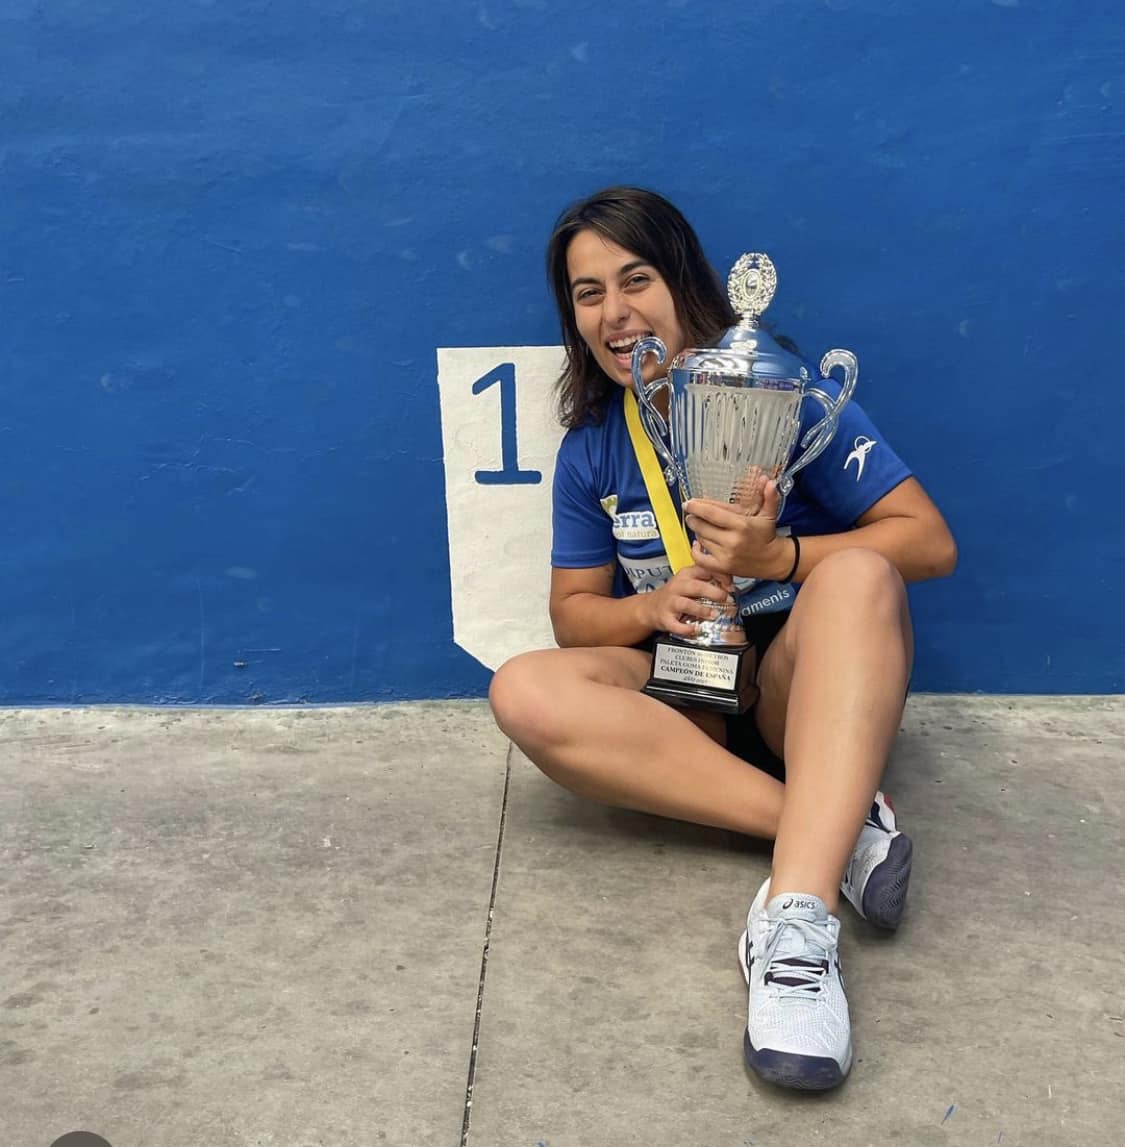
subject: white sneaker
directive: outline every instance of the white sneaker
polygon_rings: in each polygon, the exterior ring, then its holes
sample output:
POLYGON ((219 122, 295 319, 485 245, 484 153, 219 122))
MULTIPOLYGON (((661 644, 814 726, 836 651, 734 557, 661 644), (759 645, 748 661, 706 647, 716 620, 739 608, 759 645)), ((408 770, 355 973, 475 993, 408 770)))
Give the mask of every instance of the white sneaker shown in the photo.
POLYGON ((764 882, 748 912, 747 931, 740 940, 740 962, 749 986, 748 1020, 744 1043, 745 1058, 752 1069, 767 1082, 798 1089, 823 1090, 842 1084, 852 1065, 852 1047, 849 1011, 843 985, 838 950, 840 924, 818 897, 805 894, 781 894, 766 902, 770 880, 764 882))
POLYGON ((876 926, 891 930, 897 928, 903 916, 912 866, 913 845, 910 838, 897 830, 894 810, 888 798, 881 792, 877 792, 869 815, 862 828, 841 884, 841 891, 859 914, 876 926))

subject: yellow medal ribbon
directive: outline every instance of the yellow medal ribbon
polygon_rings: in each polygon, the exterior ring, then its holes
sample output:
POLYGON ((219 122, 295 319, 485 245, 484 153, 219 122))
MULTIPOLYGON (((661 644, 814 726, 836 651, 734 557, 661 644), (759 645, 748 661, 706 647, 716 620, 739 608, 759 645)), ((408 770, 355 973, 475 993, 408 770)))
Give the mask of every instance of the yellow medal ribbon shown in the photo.
POLYGON ((677 513, 656 452, 642 425, 638 403, 634 393, 630 388, 624 395, 626 421, 633 447, 673 573, 693 564, 687 533, 677 513))

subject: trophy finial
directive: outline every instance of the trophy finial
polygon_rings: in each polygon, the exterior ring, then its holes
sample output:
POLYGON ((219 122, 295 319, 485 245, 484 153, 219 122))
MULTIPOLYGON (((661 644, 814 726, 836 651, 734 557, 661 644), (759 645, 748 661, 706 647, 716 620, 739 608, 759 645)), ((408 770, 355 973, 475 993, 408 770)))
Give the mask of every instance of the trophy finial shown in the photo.
POLYGON ((742 319, 754 323, 769 306, 777 287, 777 274, 773 263, 765 253, 746 253, 741 256, 734 265, 728 278, 728 297, 733 307, 742 319))

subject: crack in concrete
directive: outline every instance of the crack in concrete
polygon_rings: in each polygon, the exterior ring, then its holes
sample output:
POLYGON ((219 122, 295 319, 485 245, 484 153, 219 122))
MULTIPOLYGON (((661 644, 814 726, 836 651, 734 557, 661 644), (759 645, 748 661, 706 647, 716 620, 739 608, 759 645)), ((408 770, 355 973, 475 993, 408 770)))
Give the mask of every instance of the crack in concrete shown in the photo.
POLYGON ((505 777, 501 805, 493 873, 483 946, 471 1048, 469 1060, 465 1101, 460 1143, 460 1147, 467 1147, 471 1121, 473 1094, 475 1084, 479 1037, 493 921, 506 823, 512 765, 513 746, 509 743, 506 758, 505 777))

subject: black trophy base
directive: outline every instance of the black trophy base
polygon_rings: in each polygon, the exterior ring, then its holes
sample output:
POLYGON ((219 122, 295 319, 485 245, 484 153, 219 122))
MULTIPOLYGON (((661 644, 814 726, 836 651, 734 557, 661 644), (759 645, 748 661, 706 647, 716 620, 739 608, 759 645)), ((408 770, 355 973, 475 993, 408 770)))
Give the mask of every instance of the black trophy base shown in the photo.
POLYGON ((759 692, 755 682, 757 659, 756 649, 751 645, 716 647, 693 645, 666 634, 655 641, 652 673, 642 692, 676 707, 709 710, 734 717, 748 710, 756 702, 759 692))

